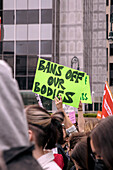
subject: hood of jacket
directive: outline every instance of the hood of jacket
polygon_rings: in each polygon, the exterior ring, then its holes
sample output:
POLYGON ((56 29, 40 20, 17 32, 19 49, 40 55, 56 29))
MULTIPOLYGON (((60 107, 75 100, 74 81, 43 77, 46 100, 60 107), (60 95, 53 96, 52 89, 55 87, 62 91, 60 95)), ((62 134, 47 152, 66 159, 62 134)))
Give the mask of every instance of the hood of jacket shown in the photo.
POLYGON ((24 106, 21 98, 16 80, 13 79, 12 75, 12 71, 8 64, 5 61, 1 60, 0 61, 0 150, 7 150, 12 148, 15 147, 29 146, 28 133, 28 128, 27 123, 26 116, 24 112, 24 106))

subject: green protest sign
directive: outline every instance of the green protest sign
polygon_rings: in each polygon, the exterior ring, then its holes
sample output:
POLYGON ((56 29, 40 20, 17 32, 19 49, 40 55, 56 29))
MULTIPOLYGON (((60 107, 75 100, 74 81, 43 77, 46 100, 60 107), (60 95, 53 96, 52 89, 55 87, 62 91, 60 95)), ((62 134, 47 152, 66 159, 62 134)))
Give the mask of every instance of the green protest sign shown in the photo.
POLYGON ((59 97, 59 93, 62 96, 63 102, 64 103, 71 106, 78 107, 80 99, 81 89, 83 88, 85 76, 86 74, 83 72, 73 69, 69 68, 65 66, 54 63, 43 59, 39 58, 34 81, 32 90, 33 92, 48 98, 54 100, 55 96, 59 97))
POLYGON ((90 86, 89 75, 87 75, 86 74, 84 83, 85 85, 81 94, 80 99, 82 103, 87 103, 92 104, 91 94, 90 90, 90 86))

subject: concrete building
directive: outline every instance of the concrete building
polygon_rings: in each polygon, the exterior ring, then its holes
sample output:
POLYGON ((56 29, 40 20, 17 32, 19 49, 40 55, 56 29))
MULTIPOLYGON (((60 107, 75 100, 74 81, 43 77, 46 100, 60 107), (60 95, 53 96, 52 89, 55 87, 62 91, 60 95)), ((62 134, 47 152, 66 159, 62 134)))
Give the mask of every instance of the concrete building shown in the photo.
POLYGON ((107 65, 108 76, 106 77, 108 77, 108 81, 110 88, 113 94, 113 36, 112 31, 113 31, 112 27, 113 23, 113 1, 111 0, 106 0, 106 32, 107 46, 106 50, 107 58, 108 67, 107 65))
POLYGON ((76 55, 79 60, 79 66, 81 71, 85 71, 90 77, 92 95, 93 105, 90 105, 86 106, 86 110, 100 110, 102 105, 102 98, 104 89, 104 85, 107 77, 106 62, 106 4, 105 0, 92 0, 94 1, 88 0, 61 0, 60 7, 60 58, 60 63, 66 65, 70 67, 71 65, 71 59, 76 55))

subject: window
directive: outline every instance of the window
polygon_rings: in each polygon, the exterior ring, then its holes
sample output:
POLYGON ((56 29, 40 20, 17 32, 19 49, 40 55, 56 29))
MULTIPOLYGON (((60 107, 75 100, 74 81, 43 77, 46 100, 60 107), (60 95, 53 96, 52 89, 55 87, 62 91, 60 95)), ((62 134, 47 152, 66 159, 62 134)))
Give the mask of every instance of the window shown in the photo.
POLYGON ((43 104, 43 107, 47 109, 48 110, 52 110, 52 100, 44 97, 42 96, 40 96, 41 100, 43 104))
POLYGON ((22 90, 26 90, 26 77, 16 77, 17 83, 18 81, 19 89, 22 90))
POLYGON ((52 23, 52 9, 45 9, 41 10, 41 22, 44 23, 52 23))
POLYGON ((0 0, 0 10, 4 9, 3 8, 3 0, 0 0))
POLYGON ((14 54, 14 41, 4 41, 3 44, 3 53, 6 54, 14 54))
POLYGON ((106 16, 106 39, 108 39, 108 13, 106 16))
POLYGON ((17 10, 16 15, 17 15, 16 18, 17 16, 16 23, 19 24, 38 24, 39 22, 39 10, 17 10))
POLYGON ((106 6, 109 6, 109 0, 106 0, 106 6))
POLYGON ((17 41, 16 44, 16 51, 17 55, 26 55, 28 51, 28 45, 27 41, 17 41))
POLYGON ((34 77, 28 77, 28 90, 32 90, 34 79, 34 77))
POLYGON ((52 40, 52 24, 41 24, 41 40, 52 40))
POLYGON ((39 41, 28 41, 28 54, 31 55, 35 55, 39 54, 39 41))
POLYGON ((39 38, 39 24, 29 24, 28 27, 28 40, 38 40, 39 38))
POLYGON ((16 0, 16 5, 17 9, 22 9, 20 10, 24 9, 27 9, 27 0, 16 0))
POLYGON ((13 74, 14 72, 14 56, 12 55, 4 55, 3 58, 10 66, 12 69, 13 74))
POLYGON ((14 9, 14 0, 3 0, 3 6, 4 10, 10 10, 14 9))
POLYGON ((14 24, 14 10, 9 10, 7 11, 3 11, 3 24, 14 24))
POLYGON ((42 40, 41 43, 41 54, 51 54, 52 52, 52 41, 49 40, 45 41, 47 40, 42 40))
POLYGON ((41 5, 42 9, 49 9, 50 8, 51 10, 53 3, 52 5, 52 0, 41 0, 41 5))
POLYGON ((106 48, 106 66, 108 72, 108 48, 106 48))
POLYGON ((17 10, 16 15, 16 24, 27 24, 27 10, 17 10))
POLYGON ((22 25, 18 24, 20 25, 16 25, 16 40, 18 41, 19 40, 20 41, 25 40, 23 41, 27 40, 27 32, 28 34, 27 29, 27 25, 22 24, 24 25, 22 25))
POLYGON ((27 56, 16 56, 16 75, 26 75, 27 74, 27 70, 26 72, 27 68, 27 56))
POLYGON ((37 104, 37 100, 34 93, 26 91, 26 92, 21 91, 20 93, 22 97, 24 104, 24 105, 37 104))
POLYGON ((109 71, 110 75, 110 86, 113 86, 113 63, 110 63, 110 73, 109 71))
POLYGON ((39 9, 39 0, 28 0, 28 8, 31 9, 39 9))
POLYGON ((3 43, 4 42, 0 41, 0 54, 2 54, 3 50, 3 43))
POLYGON ((28 10, 28 24, 36 24, 34 23, 38 24, 39 22, 39 10, 28 10))
POLYGON ((4 25, 3 29, 4 27, 4 41, 14 41, 14 25, 4 25))
POLYGON ((88 104, 88 111, 92 111, 93 109, 92 105, 93 106, 92 104, 88 104))
POLYGON ((113 44, 110 44, 110 56, 113 56, 113 44))
POLYGON ((102 111, 102 103, 100 103, 100 111, 102 111))
POLYGON ((37 65, 38 57, 34 56, 28 56, 28 75, 33 75, 34 77, 36 69, 37 65))
POLYGON ((98 111, 98 103, 94 103, 94 111, 98 111))

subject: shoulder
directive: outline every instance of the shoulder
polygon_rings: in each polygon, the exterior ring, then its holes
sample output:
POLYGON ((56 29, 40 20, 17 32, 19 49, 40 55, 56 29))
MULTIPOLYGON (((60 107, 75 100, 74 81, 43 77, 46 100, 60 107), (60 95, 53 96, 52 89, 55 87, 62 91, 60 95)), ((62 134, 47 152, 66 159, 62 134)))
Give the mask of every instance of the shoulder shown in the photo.
POLYGON ((61 168, 55 163, 57 162, 52 161, 50 162, 49 163, 45 165, 46 166, 42 168, 49 170, 54 170, 52 169, 57 170, 61 170, 61 168))

